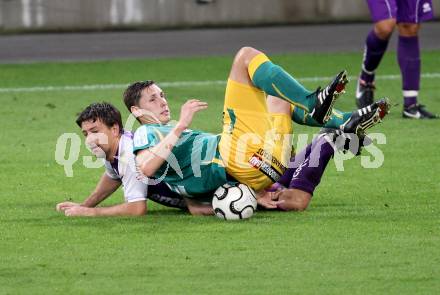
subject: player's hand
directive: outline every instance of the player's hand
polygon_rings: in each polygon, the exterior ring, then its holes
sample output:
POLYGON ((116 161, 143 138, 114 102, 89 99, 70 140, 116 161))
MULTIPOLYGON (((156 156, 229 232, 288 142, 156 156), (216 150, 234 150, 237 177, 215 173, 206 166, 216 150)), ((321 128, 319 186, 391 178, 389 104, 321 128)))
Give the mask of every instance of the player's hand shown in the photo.
POLYGON ((79 204, 74 202, 66 201, 67 202, 63 202, 56 205, 56 210, 59 211, 64 211, 69 208, 73 206, 77 206, 81 204, 79 204))
POLYGON ((259 205, 266 209, 277 209, 279 204, 280 204, 284 203, 284 200, 278 200, 278 196, 277 192, 263 191, 257 195, 257 201, 258 205, 259 205))
POLYGON ((83 206, 78 205, 67 208, 64 212, 65 216, 71 216, 69 217, 76 216, 94 216, 94 208, 85 207, 83 206))
POLYGON ((181 111, 180 116, 178 123, 178 126, 183 129, 183 130, 188 128, 192 122, 195 113, 196 113, 207 108, 208 107, 208 103, 201 101, 197 99, 190 99, 181 107, 181 111))

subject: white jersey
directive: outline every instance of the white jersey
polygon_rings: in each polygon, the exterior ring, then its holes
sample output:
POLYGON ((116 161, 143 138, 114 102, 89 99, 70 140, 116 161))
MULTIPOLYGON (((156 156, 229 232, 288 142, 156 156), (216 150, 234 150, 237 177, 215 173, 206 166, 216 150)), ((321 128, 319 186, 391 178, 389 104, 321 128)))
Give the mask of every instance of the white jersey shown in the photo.
POLYGON ((135 157, 133 153, 133 136, 131 132, 125 131, 121 136, 119 143, 118 151, 113 163, 105 160, 106 173, 110 178, 122 181, 124 196, 126 202, 132 202, 145 200, 147 199, 148 185, 137 179, 137 172, 135 162, 135 157))

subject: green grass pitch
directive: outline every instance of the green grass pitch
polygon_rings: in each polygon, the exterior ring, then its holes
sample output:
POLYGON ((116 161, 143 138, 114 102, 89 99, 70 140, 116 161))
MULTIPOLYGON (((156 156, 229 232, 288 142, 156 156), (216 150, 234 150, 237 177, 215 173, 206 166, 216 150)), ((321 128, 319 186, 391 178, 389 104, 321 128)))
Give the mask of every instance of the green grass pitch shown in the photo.
MULTIPOLYGON (((301 213, 259 212, 250 220, 242 222, 225 222, 213 217, 193 217, 180 211, 150 204, 148 216, 140 218, 67 218, 54 210, 55 203, 68 199, 80 202, 90 193, 103 169, 86 169, 81 160, 88 155, 82 136, 74 122, 77 113, 91 102, 106 100, 121 108, 125 120, 128 114, 121 100, 123 88, 82 90, 82 85, 125 84, 137 80, 153 79, 159 82, 225 80, 233 57, 195 58, 68 63, 45 63, 0 65, 0 124, 1 128, 0 169, 0 294, 337 294, 435 294, 440 288, 440 206, 439 121, 408 121, 401 118, 401 83, 398 78, 377 80, 378 96, 389 96, 396 105, 383 123, 372 130, 386 134, 387 144, 380 145, 385 161, 379 169, 363 169, 359 157, 346 161, 343 172, 337 172, 334 163, 330 163, 308 210, 301 213), (78 160, 73 167, 73 177, 66 177, 63 168, 55 162, 55 148, 58 137, 65 132, 74 132, 81 136, 82 146, 78 160), (41 89, 37 91, 27 91, 29 87, 78 86, 77 89, 41 89), (26 91, 10 90, 24 87, 26 91)), ((298 54, 273 56, 273 60, 283 66, 297 77, 330 77, 344 67, 354 76, 358 73, 362 53, 352 54, 298 54)), ((196 116, 192 128, 220 132, 224 84, 203 85, 163 87, 167 94, 175 120, 179 113, 179 105, 188 98, 200 98, 209 102, 210 108, 196 116)), ((423 52, 423 73, 433 73, 423 78, 420 99, 433 111, 440 113, 440 51, 423 52)), ((355 81, 351 82, 336 107, 345 110, 354 109, 355 81)), ((395 55, 388 53, 377 75, 399 75, 395 55)), ((122 201, 122 194, 118 192, 106 201, 106 205, 122 201)), ((304 84, 311 89, 328 82, 305 80, 304 84)), ((316 129, 295 126, 295 133, 315 133, 316 129)))

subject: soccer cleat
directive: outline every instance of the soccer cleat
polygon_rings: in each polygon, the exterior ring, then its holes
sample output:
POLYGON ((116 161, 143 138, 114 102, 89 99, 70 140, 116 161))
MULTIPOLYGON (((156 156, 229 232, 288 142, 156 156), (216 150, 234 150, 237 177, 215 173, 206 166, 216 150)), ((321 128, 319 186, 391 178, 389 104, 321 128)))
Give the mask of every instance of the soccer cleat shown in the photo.
POLYGON ((344 91, 346 84, 348 83, 347 72, 342 70, 331 83, 323 89, 319 88, 312 95, 316 96, 317 100, 316 105, 310 114, 314 120, 321 124, 325 123, 330 119, 332 112, 333 106, 336 100, 344 91))
POLYGON ((368 83, 362 80, 363 79, 358 79, 357 87, 356 92, 356 105, 360 108, 366 107, 370 105, 374 102, 374 93, 375 87, 374 82, 368 83))
POLYGON ((370 145, 373 141, 364 133, 359 135, 352 133, 346 133, 341 130, 337 129, 329 128, 322 128, 319 133, 323 136, 326 136, 327 141, 332 144, 335 150, 345 152, 349 151, 357 156, 361 154, 362 147, 370 145))
POLYGON ((365 134, 365 131, 370 128, 381 122, 382 120, 389 112, 391 105, 389 102, 388 98, 383 98, 366 107, 357 110, 353 112, 351 116, 345 123, 340 126, 341 131, 345 133, 353 133, 359 136, 365 134))
POLYGON ((404 108, 402 115, 403 118, 412 119, 438 119, 439 117, 438 115, 431 113, 430 112, 426 110, 424 105, 414 104, 406 108, 404 108))

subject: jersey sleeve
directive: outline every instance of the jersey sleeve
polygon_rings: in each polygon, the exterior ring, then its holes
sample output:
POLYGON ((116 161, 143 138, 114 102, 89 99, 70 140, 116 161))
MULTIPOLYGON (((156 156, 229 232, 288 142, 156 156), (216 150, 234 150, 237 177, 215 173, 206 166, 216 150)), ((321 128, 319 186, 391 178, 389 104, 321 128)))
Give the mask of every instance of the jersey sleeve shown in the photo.
POLYGON ((160 138, 158 133, 154 132, 153 128, 149 127, 150 126, 143 125, 137 129, 134 135, 133 142, 133 152, 135 155, 138 151, 150 148, 156 145, 160 142, 160 138))
POLYGON ((105 162, 105 171, 106 175, 115 180, 120 180, 120 178, 118 174, 114 171, 110 163, 106 161, 105 162))

